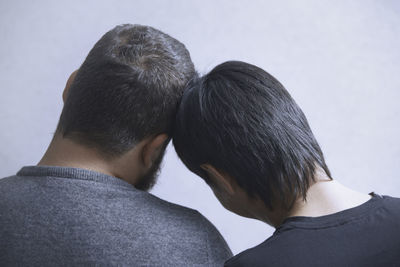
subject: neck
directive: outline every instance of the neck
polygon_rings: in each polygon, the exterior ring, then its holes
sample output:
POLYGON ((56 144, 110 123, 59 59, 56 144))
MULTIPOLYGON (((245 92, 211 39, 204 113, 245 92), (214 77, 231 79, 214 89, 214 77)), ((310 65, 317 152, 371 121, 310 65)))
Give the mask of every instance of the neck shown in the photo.
POLYGON ((361 205, 371 198, 368 194, 365 194, 354 191, 334 180, 330 180, 325 174, 320 174, 316 176, 317 180, 308 190, 306 200, 299 198, 294 204, 290 211, 286 211, 283 209, 277 209, 273 211, 264 212, 265 216, 259 216, 260 219, 277 228, 286 218, 295 216, 318 217, 332 214, 361 205))
MULTIPOLYGON (((126 181, 134 185, 136 178, 131 176, 132 168, 128 172, 121 162, 124 162, 119 159, 115 159, 108 160, 100 153, 95 149, 81 145, 67 138, 63 138, 58 134, 56 134, 43 157, 38 164, 40 166, 58 166, 80 168, 94 171, 117 177, 126 181)), ((130 163, 131 166, 135 164, 130 163)))
POLYGON ((302 216, 315 217, 328 215, 332 214, 361 205, 372 197, 367 194, 361 193, 353 190, 345 186, 334 180, 322 180, 317 182, 308 189, 306 202, 302 199, 297 201, 289 213, 287 217, 298 216, 302 216))

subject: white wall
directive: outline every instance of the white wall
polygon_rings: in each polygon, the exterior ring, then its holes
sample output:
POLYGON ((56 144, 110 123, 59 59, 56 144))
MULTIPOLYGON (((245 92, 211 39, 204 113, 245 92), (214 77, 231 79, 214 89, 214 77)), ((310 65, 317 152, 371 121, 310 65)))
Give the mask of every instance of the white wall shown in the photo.
MULTIPOLYGON (((334 177, 343 183, 363 192, 375 191, 379 193, 400 196, 400 127, 399 123, 400 107, 400 1, 370 1, 372 0, 338 1, 237 1, 233 0, 215 1, 135 1, 41 1, 1 0, 0 5, 0 126, 0 177, 11 175, 17 172, 21 166, 36 164, 45 150, 55 129, 62 106, 61 93, 69 74, 78 67, 95 42, 108 30, 120 23, 136 23, 150 25, 165 31, 186 44, 199 71, 205 73, 217 64, 230 59, 247 61, 266 69, 283 83, 304 110, 325 154, 334 177)), ((235 254, 264 240, 273 232, 272 228, 256 221, 242 218, 224 210, 201 180, 189 172, 177 158, 173 148, 169 147, 160 181, 153 192, 164 199, 197 209, 214 223, 226 238, 235 254)))

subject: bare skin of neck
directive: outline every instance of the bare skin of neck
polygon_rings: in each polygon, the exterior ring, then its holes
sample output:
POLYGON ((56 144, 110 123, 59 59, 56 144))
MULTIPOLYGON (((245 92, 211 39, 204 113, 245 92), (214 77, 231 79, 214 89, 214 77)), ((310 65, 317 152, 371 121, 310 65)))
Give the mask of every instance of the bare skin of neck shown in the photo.
POLYGON ((98 172, 117 177, 135 185, 136 179, 143 174, 139 172, 140 168, 135 163, 135 159, 139 157, 136 150, 128 151, 127 154, 122 157, 115 159, 106 159, 99 152, 94 149, 89 148, 76 143, 68 139, 60 137, 57 133, 53 139, 41 161, 37 164, 40 166, 57 166, 81 168, 98 172))
POLYGON ((295 216, 318 217, 333 214, 348 209, 356 207, 368 201, 372 197, 369 195, 355 191, 341 184, 335 180, 330 180, 324 173, 319 171, 316 176, 317 181, 308 189, 306 201, 302 199, 298 199, 290 211, 277 210, 265 212, 265 206, 264 207, 264 211, 258 210, 260 212, 264 212, 261 216, 255 216, 259 219, 277 228, 286 218, 295 216))
POLYGON ((305 202, 303 199, 298 200, 287 216, 304 216, 315 217, 327 215, 339 212, 348 209, 356 207, 368 201, 372 197, 369 195, 355 191, 341 184, 335 180, 330 180, 323 172, 319 171, 317 174, 317 182, 310 187, 307 193, 307 198, 305 202))

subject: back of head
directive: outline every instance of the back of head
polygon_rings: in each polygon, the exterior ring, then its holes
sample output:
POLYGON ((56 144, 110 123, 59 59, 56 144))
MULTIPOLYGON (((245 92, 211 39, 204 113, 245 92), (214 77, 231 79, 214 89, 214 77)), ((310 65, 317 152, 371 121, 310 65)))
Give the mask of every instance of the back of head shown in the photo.
POLYGON ((263 70, 255 66, 243 62, 231 61, 217 66, 209 73, 201 78, 192 81, 186 90, 178 111, 174 133, 173 140, 176 151, 186 166, 207 181, 207 175, 199 166, 208 163, 232 177, 251 197, 258 197, 271 209, 277 204, 289 209, 297 198, 301 197, 305 198, 308 189, 314 179, 315 170, 319 166, 330 176, 329 170, 325 163, 322 152, 314 136, 302 111, 279 81, 263 70))
POLYGON ((193 76, 195 72, 189 53, 183 44, 170 36, 151 27, 127 24, 116 27, 108 32, 96 43, 79 69, 67 95, 57 130, 62 135, 84 145, 95 148, 107 156, 114 156, 122 154, 127 151, 144 138, 161 133, 170 133, 177 107, 185 85, 193 76))

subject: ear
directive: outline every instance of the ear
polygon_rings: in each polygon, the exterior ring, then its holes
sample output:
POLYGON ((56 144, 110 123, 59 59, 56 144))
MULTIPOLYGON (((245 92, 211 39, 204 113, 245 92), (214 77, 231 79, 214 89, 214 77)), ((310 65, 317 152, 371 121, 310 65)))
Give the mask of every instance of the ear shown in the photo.
POLYGON ((216 184, 221 188, 222 188, 227 192, 232 195, 233 195, 235 191, 232 182, 231 178, 226 174, 220 171, 211 165, 209 164, 203 164, 199 166, 208 174, 208 175, 213 181, 216 184))
POLYGON ((73 82, 78 71, 79 70, 75 70, 69 77, 67 81, 66 85, 63 91, 62 97, 63 99, 64 104, 67 97, 69 89, 71 86, 73 82))
POLYGON ((169 138, 167 134, 160 134, 148 140, 146 144, 144 146, 142 152, 142 159, 143 163, 146 168, 150 168, 153 164, 153 163, 163 151, 163 148, 164 150, 166 144, 165 144, 169 138))

